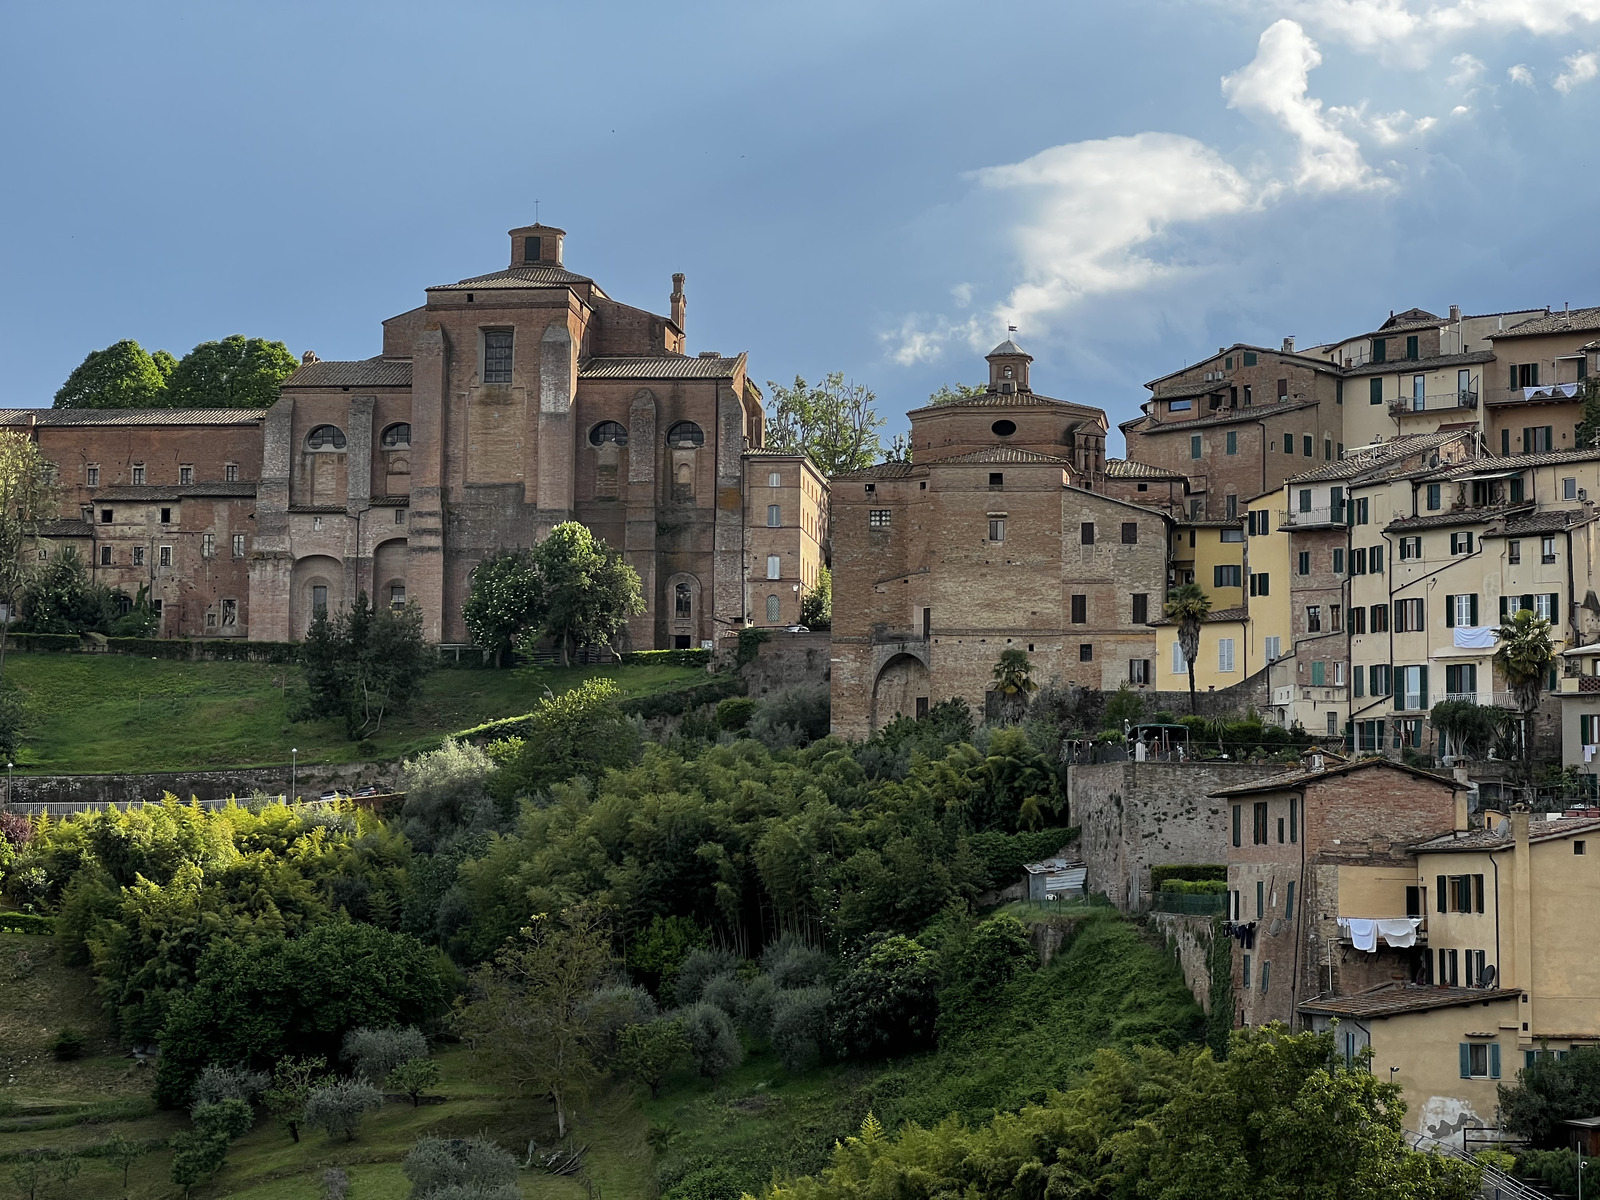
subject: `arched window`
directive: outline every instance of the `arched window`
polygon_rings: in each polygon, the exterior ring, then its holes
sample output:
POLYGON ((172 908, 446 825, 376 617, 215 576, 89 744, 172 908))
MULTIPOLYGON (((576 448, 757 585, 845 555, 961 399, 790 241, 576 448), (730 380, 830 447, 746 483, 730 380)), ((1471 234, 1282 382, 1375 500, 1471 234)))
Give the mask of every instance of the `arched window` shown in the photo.
POLYGON ((774 594, 770 594, 766 600, 766 621, 775 623, 780 619, 781 611, 781 605, 780 598, 774 594))
POLYGON ((590 445, 599 446, 609 443, 614 443, 620 447, 625 447, 628 443, 628 435, 626 430, 620 423, 613 421, 605 421, 594 426, 589 435, 590 445))
POLYGON ((675 585, 675 618, 680 619, 690 619, 692 615, 692 590, 690 584, 686 582, 681 582, 675 585))
POLYGON ((346 437, 342 430, 332 425, 319 425, 311 430, 306 442, 307 448, 311 450, 337 450, 346 448, 346 437))
POLYGON ((680 463, 676 471, 673 486, 673 500, 678 501, 685 501, 692 500, 694 495, 694 489, 693 468, 687 463, 680 463))
POLYGON ((669 430, 667 436, 667 444, 676 449, 692 449, 704 445, 704 434, 700 426, 689 421, 675 423, 669 430))
POLYGON ((388 426, 381 434, 381 445, 386 448, 395 448, 410 445, 411 437, 411 425, 403 422, 388 426))
POLYGON ((1003 377, 1006 379, 1012 379, 1014 375, 1013 367, 1008 366, 1003 369, 1003 377))

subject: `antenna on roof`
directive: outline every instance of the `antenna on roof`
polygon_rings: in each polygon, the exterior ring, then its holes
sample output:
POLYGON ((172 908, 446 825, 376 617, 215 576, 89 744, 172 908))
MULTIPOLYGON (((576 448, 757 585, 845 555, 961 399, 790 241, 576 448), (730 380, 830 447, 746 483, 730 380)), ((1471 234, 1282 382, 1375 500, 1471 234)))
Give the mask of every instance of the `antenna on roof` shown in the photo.
POLYGON ((536 209, 535 218, 536 216, 535 222, 536 226, 539 222, 539 210, 540 202, 536 197, 535 204, 536 209))

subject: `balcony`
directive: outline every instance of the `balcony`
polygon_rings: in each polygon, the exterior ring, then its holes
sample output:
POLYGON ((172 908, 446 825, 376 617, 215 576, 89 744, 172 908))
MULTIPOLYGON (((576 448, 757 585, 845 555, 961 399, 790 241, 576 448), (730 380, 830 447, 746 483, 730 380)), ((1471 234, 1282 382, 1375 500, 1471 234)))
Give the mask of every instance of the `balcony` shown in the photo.
POLYGON ((1559 694, 1592 694, 1600 696, 1600 675, 1581 675, 1577 676, 1564 676, 1559 679, 1559 694))
POLYGON ((1478 409, 1480 395, 1476 389, 1461 389, 1447 392, 1427 394, 1423 397, 1405 397, 1389 402, 1389 413, 1396 417, 1419 413, 1478 409))
POLYGON ((1580 382, 1562 383, 1504 389, 1497 389, 1484 395, 1486 405, 1493 407, 1531 403, 1567 403, 1579 398, 1580 382))
POLYGON ((1343 527, 1348 523, 1349 506, 1345 503, 1333 505, 1325 505, 1307 510, 1278 510, 1277 515, 1279 528, 1302 530, 1320 528, 1343 527))

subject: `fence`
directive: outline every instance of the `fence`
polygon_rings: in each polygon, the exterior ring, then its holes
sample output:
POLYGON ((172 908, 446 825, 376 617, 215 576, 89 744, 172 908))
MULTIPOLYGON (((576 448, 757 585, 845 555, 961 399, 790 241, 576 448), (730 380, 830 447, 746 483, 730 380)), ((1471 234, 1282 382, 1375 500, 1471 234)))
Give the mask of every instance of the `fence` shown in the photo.
POLYGON ((1195 916, 1224 916, 1227 911, 1228 898, 1225 893, 1209 894, 1158 892, 1153 895, 1151 906, 1153 911, 1195 916))

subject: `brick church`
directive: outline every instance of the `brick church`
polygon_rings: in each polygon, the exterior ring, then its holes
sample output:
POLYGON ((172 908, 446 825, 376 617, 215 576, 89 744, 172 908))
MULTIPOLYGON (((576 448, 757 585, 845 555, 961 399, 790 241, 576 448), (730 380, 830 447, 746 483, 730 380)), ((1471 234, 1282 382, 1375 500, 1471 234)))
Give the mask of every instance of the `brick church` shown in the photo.
POLYGON ((426 290, 426 303, 383 322, 381 354, 354 362, 319 361, 312 353, 282 385, 278 402, 266 410, 12 410, 0 412, 0 427, 28 428, 59 471, 62 510, 39 553, 74 544, 99 581, 134 594, 145 586, 161 614, 161 635, 297 640, 318 612, 338 610, 362 591, 384 603, 418 602, 429 640, 448 644, 468 641, 461 614, 473 567, 494 549, 530 545, 562 521, 579 520, 620 551, 640 576, 648 610, 629 624, 625 640, 633 648, 695 647, 748 625, 797 623, 801 597, 818 579, 827 538, 827 483, 806 458, 764 451, 762 393, 748 376, 745 354, 686 353, 684 276, 675 276, 668 315, 614 301, 594 280, 565 268, 561 229, 536 224, 510 231, 508 266, 426 290))

